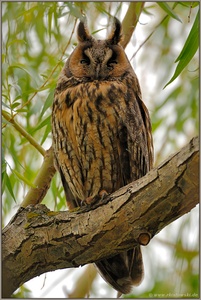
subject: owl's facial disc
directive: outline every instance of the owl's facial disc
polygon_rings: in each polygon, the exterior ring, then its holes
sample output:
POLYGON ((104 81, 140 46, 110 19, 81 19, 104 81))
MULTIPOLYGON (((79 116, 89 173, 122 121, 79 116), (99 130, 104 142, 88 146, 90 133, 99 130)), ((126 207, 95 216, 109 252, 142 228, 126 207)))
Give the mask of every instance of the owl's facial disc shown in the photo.
POLYGON ((73 76, 79 78, 83 78, 84 82, 88 81, 99 80, 99 81, 112 80, 119 77, 121 81, 121 77, 130 70, 132 70, 131 66, 123 49, 121 45, 112 43, 114 39, 104 40, 97 40, 92 37, 86 41, 80 40, 77 46, 67 62, 66 73, 68 77, 73 76))
POLYGON ((113 68, 114 58, 112 61, 111 58, 114 57, 113 52, 112 50, 104 46, 103 48, 102 44, 100 40, 100 43, 97 43, 97 47, 89 48, 83 51, 83 56, 80 62, 83 66, 84 71, 86 72, 86 76, 90 78, 92 80, 102 80, 107 79, 110 74, 110 73, 113 68))
POLYGON ((80 45, 80 54, 78 64, 81 71, 82 68, 82 77, 84 77, 91 81, 92 80, 112 80, 113 77, 121 77, 126 70, 130 69, 130 64, 124 52, 122 54, 122 47, 119 45, 112 45, 107 43, 107 41, 101 40, 97 40, 93 39, 92 45, 87 46, 80 45))

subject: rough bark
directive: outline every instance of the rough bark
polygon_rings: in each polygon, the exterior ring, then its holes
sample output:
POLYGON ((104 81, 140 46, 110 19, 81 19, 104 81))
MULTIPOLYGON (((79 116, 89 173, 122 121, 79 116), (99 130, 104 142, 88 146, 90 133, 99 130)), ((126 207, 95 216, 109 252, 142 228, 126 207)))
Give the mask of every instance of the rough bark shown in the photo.
POLYGON ((3 247, 3 297, 9 297, 20 285, 34 277, 46 272, 64 268, 76 267, 114 255, 121 251, 132 248, 136 242, 146 246, 150 239, 166 226, 189 211, 198 204, 199 199, 198 186, 199 181, 198 177, 199 161, 198 138, 193 138, 190 143, 165 161, 158 167, 154 169, 141 179, 122 188, 100 202, 89 207, 85 207, 69 212, 53 212, 43 205, 30 206, 20 209, 3 231, 2 241, 3 247))

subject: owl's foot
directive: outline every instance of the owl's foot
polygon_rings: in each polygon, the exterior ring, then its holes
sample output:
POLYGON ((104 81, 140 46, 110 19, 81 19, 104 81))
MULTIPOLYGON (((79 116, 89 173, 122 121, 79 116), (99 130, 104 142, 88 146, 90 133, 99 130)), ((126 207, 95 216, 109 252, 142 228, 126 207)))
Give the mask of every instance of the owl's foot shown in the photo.
POLYGON ((94 203, 98 201, 102 201, 108 194, 106 190, 101 190, 98 194, 97 196, 93 197, 91 196, 86 198, 83 202, 84 202, 89 205, 94 203))
POLYGON ((84 201, 85 203, 89 205, 94 203, 96 201, 96 197, 89 196, 91 197, 87 197, 84 201))
POLYGON ((99 196, 102 198, 99 200, 103 200, 108 194, 109 193, 105 190, 102 190, 99 192, 99 196))

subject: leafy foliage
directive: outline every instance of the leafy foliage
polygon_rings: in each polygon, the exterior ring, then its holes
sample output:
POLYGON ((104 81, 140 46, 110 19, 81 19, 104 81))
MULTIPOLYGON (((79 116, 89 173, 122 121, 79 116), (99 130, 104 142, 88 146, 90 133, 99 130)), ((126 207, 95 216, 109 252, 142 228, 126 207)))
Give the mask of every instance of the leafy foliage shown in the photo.
MULTIPOLYGON (((57 79, 65 60, 72 51, 77 42, 75 32, 77 21, 84 12, 88 17, 89 29, 97 36, 101 36, 104 32, 102 28, 106 28, 112 14, 123 20, 127 10, 132 8, 128 2, 30 2, 2 2, 2 151, 3 226, 7 223, 18 207, 31 186, 41 166, 45 150, 51 146, 51 107, 57 79)), ((177 150, 198 133, 199 124, 198 117, 199 82, 198 77, 199 11, 199 2, 153 2, 146 3, 139 17, 139 21, 132 39, 126 50, 129 58, 134 57, 131 61, 138 76, 142 89, 144 99, 150 110, 153 129, 155 149, 155 164, 157 165, 171 153, 177 150), (178 63, 176 69, 174 62, 178 63)), ((191 293, 198 294, 198 269, 196 263, 198 256, 198 244, 195 242, 193 249, 188 250, 189 240, 185 243, 186 222, 192 222, 190 215, 185 218, 185 222, 177 222, 176 238, 172 241, 172 233, 176 230, 172 227, 161 234, 165 235, 166 241, 171 241, 171 245, 166 243, 164 248, 168 249, 174 259, 173 263, 159 265, 148 263, 148 274, 153 274, 152 280, 145 279, 146 283, 144 288, 136 288, 132 297, 149 297, 156 294, 167 294, 176 289, 174 294, 191 293), (180 286, 170 279, 173 275, 180 282, 180 286)), ((49 190, 43 202, 51 209, 60 210, 66 209, 63 190, 57 174, 53 179, 49 190)), ((102 287, 102 295, 108 296, 113 295, 111 289, 97 278, 91 288, 91 295, 101 297, 101 292, 96 288, 97 284, 102 287)), ((14 297, 30 297, 27 288, 21 287, 14 297)), ((152 257, 155 253, 150 244, 150 250, 152 257)), ((192 216, 197 219, 197 213, 192 212, 192 216)))
POLYGON ((181 73, 183 70, 188 64, 191 61, 195 54, 198 49, 199 45, 199 38, 198 34, 199 30, 199 12, 198 12, 193 25, 190 32, 188 37, 181 52, 175 62, 179 62, 176 69, 174 74, 170 81, 166 84, 166 86, 176 79, 181 73))

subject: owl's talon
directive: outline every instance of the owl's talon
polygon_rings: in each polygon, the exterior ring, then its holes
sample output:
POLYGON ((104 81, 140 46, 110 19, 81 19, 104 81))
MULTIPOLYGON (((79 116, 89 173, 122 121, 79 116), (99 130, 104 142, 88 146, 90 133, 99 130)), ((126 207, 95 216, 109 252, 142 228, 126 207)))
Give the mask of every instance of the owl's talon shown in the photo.
POLYGON ((102 190, 99 192, 99 196, 102 198, 99 200, 103 200, 108 194, 109 193, 105 190, 102 190))
POLYGON ((81 204, 80 207, 83 207, 85 204, 84 205, 85 201, 86 200, 81 200, 80 203, 81 204))
POLYGON ((90 196, 86 198, 86 199, 81 202, 82 206, 85 202, 87 205, 90 205, 94 203, 95 202, 100 200, 101 202, 108 194, 109 193, 105 190, 101 190, 95 197, 90 196))
POLYGON ((84 202, 89 205, 95 202, 95 197, 89 196, 91 197, 87 197, 83 202, 84 202))

